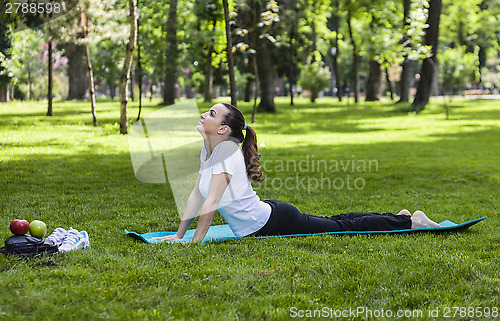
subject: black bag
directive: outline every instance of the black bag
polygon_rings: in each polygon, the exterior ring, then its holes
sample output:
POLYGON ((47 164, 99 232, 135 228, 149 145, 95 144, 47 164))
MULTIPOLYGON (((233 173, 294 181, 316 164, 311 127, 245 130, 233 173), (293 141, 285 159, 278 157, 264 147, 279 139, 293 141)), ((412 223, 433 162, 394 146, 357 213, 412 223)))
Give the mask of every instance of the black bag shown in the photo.
POLYGON ((40 255, 44 253, 53 253, 58 252, 58 246, 45 241, 46 240, 42 238, 38 238, 31 236, 27 235, 17 236, 13 235, 6 239, 5 243, 5 247, 0 248, 0 252, 9 255, 16 255, 26 257, 30 257, 40 255))

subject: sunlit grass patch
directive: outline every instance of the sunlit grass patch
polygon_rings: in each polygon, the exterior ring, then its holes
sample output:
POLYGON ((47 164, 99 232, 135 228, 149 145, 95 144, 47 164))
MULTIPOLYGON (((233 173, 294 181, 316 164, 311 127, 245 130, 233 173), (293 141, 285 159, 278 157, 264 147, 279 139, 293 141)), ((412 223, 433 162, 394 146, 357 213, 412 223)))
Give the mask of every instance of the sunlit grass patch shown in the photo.
MULTIPOLYGON (((41 219, 49 225, 49 233, 58 226, 88 231, 91 242, 91 249, 26 261, 0 256, 0 313, 1 319, 65 320, 70 319, 158 320, 173 319, 261 320, 290 319, 290 308, 305 309, 364 307, 372 309, 421 309, 426 313, 432 309, 454 306, 499 307, 499 260, 500 228, 498 220, 500 101, 453 99, 449 120, 445 115, 441 100, 436 99, 417 116, 406 106, 390 102, 349 104, 330 98, 319 99, 315 105, 301 98, 291 107, 287 98, 277 98, 277 114, 257 113, 254 125, 250 120, 253 103, 238 102, 249 124, 256 130, 267 181, 255 187, 261 199, 276 199, 292 203, 305 213, 328 215, 352 211, 377 211, 422 210, 437 221, 448 219, 457 223, 484 216, 490 218, 465 232, 439 235, 356 236, 350 237, 318 236, 300 238, 244 239, 212 244, 147 245, 125 237, 124 228, 143 232, 177 229, 179 221, 175 203, 167 185, 138 183, 134 175, 128 147, 128 137, 119 134, 119 103, 109 101, 97 103, 98 126, 93 128, 89 102, 55 102, 53 117, 45 117, 45 102, 0 104, 0 173, 2 216, 1 241, 9 236, 8 224, 14 218, 41 219), (326 185, 327 178, 338 185, 326 185), (295 183, 283 184, 290 177, 295 183)), ((159 100, 145 102, 144 116, 162 107, 159 100)), ((130 123, 134 122, 137 112, 137 101, 129 107, 130 123)), ((199 101, 200 113, 211 106, 199 101)), ((217 214, 214 224, 224 224, 223 218, 217 214)))

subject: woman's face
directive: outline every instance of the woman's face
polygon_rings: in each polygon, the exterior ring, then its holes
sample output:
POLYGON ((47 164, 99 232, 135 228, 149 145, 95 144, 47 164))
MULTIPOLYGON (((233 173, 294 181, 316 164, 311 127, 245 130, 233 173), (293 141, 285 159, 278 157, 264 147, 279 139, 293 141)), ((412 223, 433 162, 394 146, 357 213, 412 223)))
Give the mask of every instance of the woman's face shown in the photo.
POLYGON ((198 130, 202 135, 205 134, 208 136, 223 135, 229 132, 229 126, 225 125, 221 125, 224 119, 224 114, 228 112, 228 108, 221 104, 216 104, 210 108, 207 112, 203 113, 200 117, 200 121, 197 127, 198 130))

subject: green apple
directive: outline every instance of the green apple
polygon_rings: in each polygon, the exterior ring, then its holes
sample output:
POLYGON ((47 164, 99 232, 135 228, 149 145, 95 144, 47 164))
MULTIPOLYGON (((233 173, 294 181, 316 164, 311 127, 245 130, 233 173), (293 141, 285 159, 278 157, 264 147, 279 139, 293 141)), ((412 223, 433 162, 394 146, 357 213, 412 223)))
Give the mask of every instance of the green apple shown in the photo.
POLYGON ((31 222, 29 226, 29 230, 30 234, 34 237, 41 238, 46 234, 47 228, 46 224, 43 222, 39 220, 35 220, 31 222))

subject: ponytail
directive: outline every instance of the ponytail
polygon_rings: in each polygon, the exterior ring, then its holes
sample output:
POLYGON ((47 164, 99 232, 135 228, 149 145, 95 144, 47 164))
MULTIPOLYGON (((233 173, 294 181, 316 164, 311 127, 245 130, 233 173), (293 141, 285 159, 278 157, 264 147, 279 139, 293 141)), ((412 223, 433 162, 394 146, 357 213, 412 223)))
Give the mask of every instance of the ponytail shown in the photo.
POLYGON ((246 129, 246 134, 244 140, 242 144, 242 151, 245 161, 246 168, 248 177, 255 182, 261 182, 265 179, 265 175, 260 168, 261 164, 260 160, 261 156, 258 152, 257 142, 256 135, 255 131, 248 125, 246 129))
POLYGON ((242 143, 241 149, 244 157, 247 174, 250 180, 254 182, 261 182, 265 179, 265 175, 260 168, 261 164, 260 160, 261 156, 258 152, 256 133, 251 127, 245 124, 244 116, 238 108, 226 103, 222 103, 229 111, 224 118, 223 124, 227 125, 231 128, 231 132, 230 136, 240 143, 242 143), (243 130, 245 130, 245 135, 243 135, 243 130))

